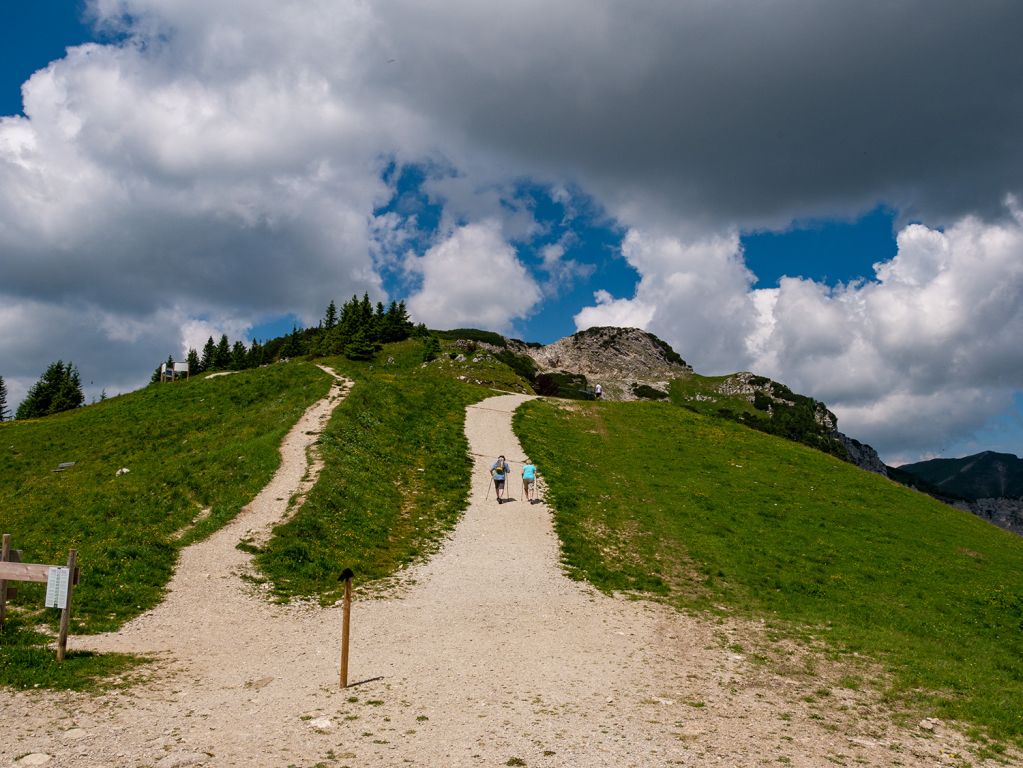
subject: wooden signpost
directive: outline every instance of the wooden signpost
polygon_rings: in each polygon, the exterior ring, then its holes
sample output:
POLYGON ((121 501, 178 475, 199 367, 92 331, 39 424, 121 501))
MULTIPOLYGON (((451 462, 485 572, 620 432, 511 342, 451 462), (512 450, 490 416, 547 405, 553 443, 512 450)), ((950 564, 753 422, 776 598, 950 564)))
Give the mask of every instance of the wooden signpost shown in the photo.
POLYGON ((78 550, 70 549, 67 566, 27 563, 20 562, 20 552, 11 549, 11 534, 3 534, 2 550, 0 550, 0 629, 6 616, 6 601, 12 596, 13 591, 7 585, 7 581, 27 581, 47 584, 46 606, 61 608, 61 615, 56 656, 58 662, 63 661, 66 654, 67 638, 69 628, 74 586, 79 583, 79 570, 76 564, 78 550))
POLYGON ((343 603, 342 640, 341 647, 340 678, 340 686, 343 690, 348 687, 348 668, 351 598, 353 573, 351 569, 346 568, 338 579, 345 582, 343 603))

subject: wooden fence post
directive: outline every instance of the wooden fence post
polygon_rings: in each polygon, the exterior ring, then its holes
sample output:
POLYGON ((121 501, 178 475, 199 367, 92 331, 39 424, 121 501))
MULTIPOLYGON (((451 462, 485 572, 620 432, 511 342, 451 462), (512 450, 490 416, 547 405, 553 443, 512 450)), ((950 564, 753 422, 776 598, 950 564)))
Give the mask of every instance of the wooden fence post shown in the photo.
POLYGON ((340 671, 340 686, 343 690, 348 687, 348 667, 351 601, 353 571, 346 568, 339 578, 345 582, 343 605, 342 637, 340 671))
POLYGON ((62 609, 58 641, 57 654, 57 661, 62 662, 65 658, 72 603, 72 599, 74 586, 77 550, 72 548, 69 552, 68 563, 68 584, 65 604, 62 609))
MULTIPOLYGON (((7 584, 7 580, 0 580, 0 629, 3 628, 6 616, 7 584)), ((11 535, 5 533, 2 537, 2 552, 0 552, 0 562, 6 562, 10 556, 11 542, 11 535)))

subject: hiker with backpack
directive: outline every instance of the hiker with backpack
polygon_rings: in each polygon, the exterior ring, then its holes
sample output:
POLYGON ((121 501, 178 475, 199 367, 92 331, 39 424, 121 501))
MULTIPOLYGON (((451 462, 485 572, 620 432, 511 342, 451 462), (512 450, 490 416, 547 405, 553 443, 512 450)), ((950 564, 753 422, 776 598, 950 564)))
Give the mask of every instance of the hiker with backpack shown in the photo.
POLYGON ((500 455, 492 466, 490 471, 494 481, 495 489, 498 503, 501 504, 504 500, 503 496, 505 488, 505 481, 510 469, 504 456, 500 455))
POLYGON ((522 470, 522 479, 523 495, 532 504, 535 500, 535 490, 536 468, 534 464, 527 458, 522 470))

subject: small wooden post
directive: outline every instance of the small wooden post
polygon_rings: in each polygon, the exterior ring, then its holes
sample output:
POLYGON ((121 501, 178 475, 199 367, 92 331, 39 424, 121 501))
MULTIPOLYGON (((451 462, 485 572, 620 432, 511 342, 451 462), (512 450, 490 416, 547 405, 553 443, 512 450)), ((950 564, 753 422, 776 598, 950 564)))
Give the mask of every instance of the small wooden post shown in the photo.
POLYGON ((76 562, 77 550, 72 548, 69 552, 68 563, 69 576, 66 602, 62 610, 60 621, 60 625, 56 658, 58 662, 62 662, 66 654, 67 639, 72 605, 72 601, 75 578, 76 562))
POLYGON ((351 602, 352 586, 352 579, 354 575, 351 569, 346 568, 340 576, 340 580, 344 580, 345 584, 343 603, 343 611, 342 634, 340 670, 340 686, 343 690, 348 687, 348 668, 351 602))
MULTIPOLYGON (((0 629, 3 628, 6 616, 7 584, 7 580, 0 580, 0 629)), ((5 562, 10 558, 11 542, 11 535, 5 533, 2 537, 2 551, 0 551, 0 562, 5 562)))

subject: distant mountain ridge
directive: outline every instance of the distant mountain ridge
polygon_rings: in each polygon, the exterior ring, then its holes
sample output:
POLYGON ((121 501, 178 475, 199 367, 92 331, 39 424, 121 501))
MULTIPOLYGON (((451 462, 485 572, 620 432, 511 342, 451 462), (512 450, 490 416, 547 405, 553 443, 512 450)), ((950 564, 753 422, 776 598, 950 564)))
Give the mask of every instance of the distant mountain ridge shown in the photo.
POLYGON ((993 498, 1023 498, 1023 460, 1012 454, 986 451, 962 458, 946 459, 935 459, 899 466, 898 470, 921 480, 939 492, 954 498, 970 501, 993 498))
POLYGON ((981 453, 957 459, 934 459, 889 469, 889 475, 894 479, 980 517, 1017 534, 1023 535, 1023 460, 1011 454, 986 451, 981 453))

